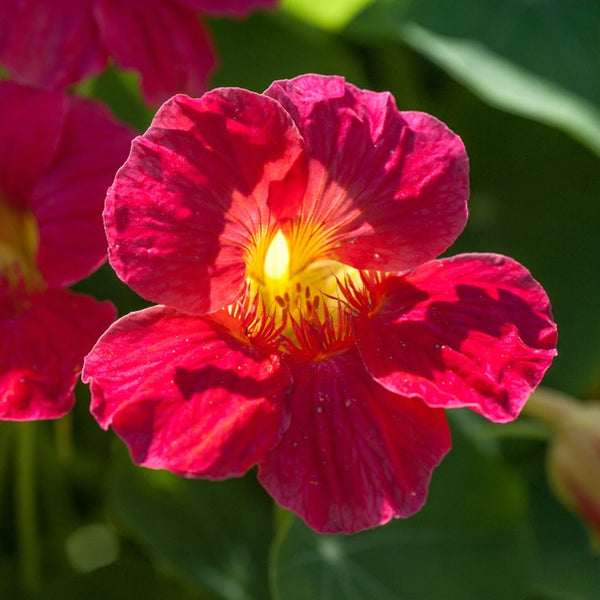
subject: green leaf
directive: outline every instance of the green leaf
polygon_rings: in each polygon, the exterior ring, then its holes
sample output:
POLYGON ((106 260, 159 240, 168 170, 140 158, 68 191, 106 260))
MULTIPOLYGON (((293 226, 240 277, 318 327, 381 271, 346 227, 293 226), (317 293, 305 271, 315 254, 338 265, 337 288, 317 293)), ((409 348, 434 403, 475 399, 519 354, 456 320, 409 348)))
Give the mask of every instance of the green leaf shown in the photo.
MULTIPOLYGON (((42 586, 38 592, 30 596, 29 600, 46 600, 50 599, 73 600, 131 600, 137 598, 148 600, 204 600, 206 597, 193 593, 178 585, 173 581, 155 572, 151 564, 133 553, 129 552, 117 562, 87 574, 71 573, 53 577, 52 581, 42 586)), ((3 598, 20 598, 20 596, 7 593, 3 598)))
POLYGON ((273 534, 271 504, 252 476, 246 478, 217 482, 184 479, 161 471, 152 471, 132 466, 123 461, 118 466, 111 482, 111 506, 118 520, 129 534, 145 547, 157 562, 178 576, 200 588, 211 592, 211 597, 232 600, 262 599, 268 595, 266 565, 269 546, 273 534))
POLYGON ((436 35, 415 24, 408 24, 403 29, 403 35, 406 42, 426 56, 491 105, 550 125, 557 125, 600 155, 600 111, 592 104, 575 94, 500 57, 477 42, 454 39, 436 35))
POLYGON ((447 72, 491 105, 562 129, 598 154, 600 149, 600 47, 597 42, 597 35, 600 30, 600 4, 589 0, 566 2, 559 0, 532 3, 528 0, 422 0, 410 2, 403 0, 380 0, 356 19, 350 30, 368 38, 384 35, 401 39, 447 72))
POLYGON ((272 581, 276 598, 291 600, 310 598, 325 600, 402 600, 427 598, 433 600, 513 600, 526 597, 531 557, 526 516, 524 489, 516 477, 491 458, 482 454, 458 432, 454 435, 454 449, 434 474, 427 503, 420 513, 406 520, 396 520, 380 528, 350 536, 318 535, 295 517, 273 552, 272 581))
POLYGON ((103 72, 76 85, 75 89, 78 94, 94 98, 108 105, 115 116, 119 119, 127 123, 139 131, 144 131, 148 126, 154 114, 155 110, 144 103, 139 86, 139 75, 133 71, 117 69, 112 62, 103 72))
POLYGON ((244 20, 214 19, 209 24, 214 37, 220 65, 212 78, 213 86, 237 86, 260 92, 264 91, 274 80, 294 77, 308 72, 343 75, 358 86, 366 83, 362 67, 347 43, 338 35, 320 30, 282 13, 257 13, 244 20))

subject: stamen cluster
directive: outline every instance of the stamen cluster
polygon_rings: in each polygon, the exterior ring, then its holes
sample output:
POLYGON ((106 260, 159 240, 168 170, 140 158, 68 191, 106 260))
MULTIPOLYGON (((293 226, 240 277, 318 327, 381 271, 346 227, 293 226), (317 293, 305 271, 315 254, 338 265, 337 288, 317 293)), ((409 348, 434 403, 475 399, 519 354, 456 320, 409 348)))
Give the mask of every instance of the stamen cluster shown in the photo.
POLYGON ((266 335, 277 349, 299 358, 315 360, 347 348, 353 344, 352 332, 347 313, 349 306, 361 304, 362 286, 367 280, 360 272, 333 260, 311 260, 311 255, 323 256, 323 252, 308 235, 302 235, 303 227, 293 227, 290 244, 280 229, 272 238, 265 253, 255 252, 248 254, 255 260, 262 260, 262 264, 252 265, 249 271, 254 274, 254 279, 250 278, 244 294, 253 289, 255 298, 252 303, 252 325, 247 328, 248 335, 255 341, 264 343, 266 335))

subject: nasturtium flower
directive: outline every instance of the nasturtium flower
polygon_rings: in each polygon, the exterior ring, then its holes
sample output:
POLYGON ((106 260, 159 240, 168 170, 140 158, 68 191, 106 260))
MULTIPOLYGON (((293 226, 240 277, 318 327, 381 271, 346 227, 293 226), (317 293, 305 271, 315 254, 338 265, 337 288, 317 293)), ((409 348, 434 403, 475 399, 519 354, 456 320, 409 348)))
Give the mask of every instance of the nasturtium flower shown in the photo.
POLYGON ((461 139, 430 114, 398 111, 391 95, 358 89, 339 77, 309 75, 273 83, 262 95, 237 88, 215 89, 196 100, 180 94, 163 104, 146 133, 133 141, 131 153, 109 190, 104 216, 109 246, 109 260, 119 277, 145 298, 159 305, 123 317, 109 328, 86 359, 83 378, 91 384, 93 414, 103 428, 111 427, 128 445, 135 463, 187 476, 217 479, 241 475, 257 464, 259 481, 279 504, 297 513, 318 532, 353 532, 413 514, 424 504, 431 475, 451 445, 444 409, 466 406, 497 423, 514 419, 554 357, 556 332, 546 294, 525 268, 509 258, 493 254, 469 254, 436 260, 458 236, 467 221, 468 161, 461 139))
POLYGON ((22 83, 50 89, 62 88, 104 70, 110 56, 120 67, 140 72, 143 95, 149 103, 157 105, 177 92, 200 94, 205 91, 208 76, 217 61, 206 29, 198 17, 198 12, 241 17, 254 8, 268 8, 276 5, 276 0, 0 0, 0 61, 9 71, 13 79, 22 83))
POLYGON ((115 121, 102 106, 87 100, 69 97, 61 92, 35 90, 12 82, 0 82, 0 420, 29 420, 61 417, 70 409, 74 401, 73 390, 85 357, 100 335, 117 316, 113 305, 67 290, 67 286, 87 276, 106 260, 106 245, 101 216, 106 190, 127 153, 133 133, 115 121))

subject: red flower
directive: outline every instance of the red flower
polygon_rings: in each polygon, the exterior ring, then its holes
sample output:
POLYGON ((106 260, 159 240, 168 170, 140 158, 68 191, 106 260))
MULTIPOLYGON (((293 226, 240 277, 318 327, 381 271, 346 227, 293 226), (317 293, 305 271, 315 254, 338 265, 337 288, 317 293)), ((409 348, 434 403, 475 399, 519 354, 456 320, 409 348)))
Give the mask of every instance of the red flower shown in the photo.
POLYGON ((469 167, 462 141, 437 119, 422 113, 398 111, 390 94, 359 90, 338 77, 308 75, 275 83, 262 95, 239 89, 217 89, 196 100, 177 95, 160 109, 148 131, 133 142, 131 154, 109 191, 105 213, 110 262, 120 277, 146 298, 163 305, 125 316, 108 330, 86 359, 83 378, 92 384, 92 412, 103 428, 111 427, 127 442, 136 463, 193 477, 221 478, 240 475, 258 463, 260 482, 280 504, 296 512, 316 530, 352 532, 412 514, 424 504, 431 473, 451 446, 443 408, 467 406, 496 422, 514 419, 554 357, 556 332, 545 292, 522 266, 500 255, 476 254, 433 260, 453 242, 465 225, 469 167))
POLYGON ((203 25, 195 13, 200 10, 220 14, 242 15, 254 7, 269 7, 275 5, 275 0, 0 0, 0 60, 9 70, 13 78, 19 82, 51 89, 64 87, 103 70, 109 57, 113 57, 120 67, 140 72, 142 90, 147 101, 157 105, 176 92, 183 91, 192 94, 201 94, 206 88, 207 76, 216 64, 211 44, 203 25))
POLYGON ((73 389, 86 354, 116 315, 113 305, 62 289, 93 272, 106 259, 106 242, 102 227, 101 214, 105 192, 133 137, 128 129, 116 123, 101 106, 89 101, 68 97, 60 92, 42 92, 5 81, 0 83, 0 419, 23 420, 54 418, 64 415, 73 405, 73 389))

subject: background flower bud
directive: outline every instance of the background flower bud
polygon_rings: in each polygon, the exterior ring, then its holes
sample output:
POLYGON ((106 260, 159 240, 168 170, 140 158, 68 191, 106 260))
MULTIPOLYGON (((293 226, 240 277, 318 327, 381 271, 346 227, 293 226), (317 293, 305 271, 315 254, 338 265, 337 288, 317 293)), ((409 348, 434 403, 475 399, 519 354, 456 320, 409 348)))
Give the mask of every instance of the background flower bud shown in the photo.
POLYGON ((548 450, 547 459, 548 477, 554 492, 564 504, 583 518, 591 532, 595 545, 600 545, 600 403, 595 402, 584 404, 568 396, 546 389, 536 391, 528 404, 528 413, 550 423, 556 430, 548 450))

